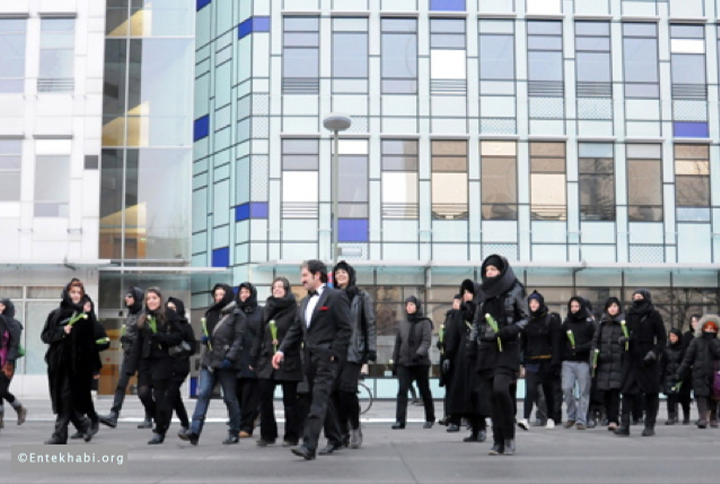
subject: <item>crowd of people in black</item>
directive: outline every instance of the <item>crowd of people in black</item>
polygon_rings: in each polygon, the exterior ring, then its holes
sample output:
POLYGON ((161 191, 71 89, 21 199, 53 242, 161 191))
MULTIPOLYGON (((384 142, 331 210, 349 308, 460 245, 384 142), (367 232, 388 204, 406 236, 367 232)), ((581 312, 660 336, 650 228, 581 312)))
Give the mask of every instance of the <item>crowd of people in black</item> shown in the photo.
MULTIPOLYGON (((258 305, 256 288, 244 281, 237 289, 218 283, 212 290, 213 302, 201 320, 201 333, 197 339, 181 299, 164 297, 160 289, 131 287, 125 296, 127 311, 120 338, 123 360, 110 414, 98 416, 90 393, 102 367, 100 355, 111 343, 80 280, 72 279, 63 290, 60 305, 48 315, 41 337, 48 346, 45 358, 56 429, 46 444, 66 444, 70 422, 78 430, 70 437, 90 441, 102 424, 116 428, 129 382, 137 374, 137 392, 146 414, 138 428, 153 429, 149 445, 163 444, 174 412, 180 422, 179 439, 198 445, 215 387, 219 384, 228 413, 228 433, 222 444, 234 444, 253 435, 259 418, 259 447, 275 445, 279 436, 273 405, 276 388, 281 387, 285 422, 281 444, 308 461, 346 447, 357 449, 363 444, 357 388, 363 366, 377 360, 377 339, 373 299, 358 286, 354 267, 342 260, 333 268, 331 288, 325 263, 312 259, 302 265, 301 280, 308 295, 298 302, 286 277, 275 278, 264 306, 258 305), (179 390, 190 372, 190 357, 201 352, 195 409, 189 416, 179 390), (324 431, 328 444, 318 452, 320 434, 324 431)), ((463 280, 438 333, 440 385, 445 387, 444 416, 440 421, 451 432, 459 432, 464 424, 471 430, 464 442, 485 442, 488 417, 492 425, 491 455, 512 455, 516 452, 515 427, 528 431, 531 427, 587 429, 602 425, 619 436, 630 436, 631 423, 644 423, 643 436, 654 436, 661 392, 667 396, 668 426, 681 422, 689 425, 691 396, 697 401, 699 428, 716 427, 720 392, 720 316, 693 316, 690 331, 667 330, 648 290, 636 289, 626 310, 618 297, 608 298, 600 315, 593 312, 589 301, 579 296, 570 298, 565 319, 549 310, 541 293, 528 294, 505 258, 494 254, 482 261, 482 281, 463 280), (517 418, 517 383, 525 378, 523 418, 517 418), (535 406, 537 419, 530 421, 535 406)), ((423 313, 421 301, 413 295, 404 301, 405 318, 398 322, 391 363, 398 382, 394 430, 406 428, 408 393, 416 382, 425 411, 425 428, 432 428, 436 419, 430 380, 433 321, 423 313)), ((25 353, 20 344, 22 325, 15 319, 12 302, 0 299, 0 403, 6 399, 16 411, 21 425, 28 412, 8 390, 17 359, 25 353)))

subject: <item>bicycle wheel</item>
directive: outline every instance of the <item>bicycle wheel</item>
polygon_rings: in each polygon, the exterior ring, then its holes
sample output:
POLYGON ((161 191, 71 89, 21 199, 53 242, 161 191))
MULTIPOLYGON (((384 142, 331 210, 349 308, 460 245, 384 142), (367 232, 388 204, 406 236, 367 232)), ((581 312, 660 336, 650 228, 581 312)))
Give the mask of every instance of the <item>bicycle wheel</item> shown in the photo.
POLYGON ((358 396, 360 407, 360 411, 361 415, 368 412, 372 406, 373 402, 373 398, 372 393, 369 387, 362 381, 358 383, 358 396))

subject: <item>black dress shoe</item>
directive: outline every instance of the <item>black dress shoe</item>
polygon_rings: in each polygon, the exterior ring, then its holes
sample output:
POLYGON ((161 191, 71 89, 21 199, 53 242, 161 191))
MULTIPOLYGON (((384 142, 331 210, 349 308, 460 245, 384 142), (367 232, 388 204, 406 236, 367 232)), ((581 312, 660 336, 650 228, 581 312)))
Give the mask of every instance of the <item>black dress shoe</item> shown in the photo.
MULTIPOLYGON (((294 447, 298 445, 300 443, 296 440, 284 440, 282 444, 283 447, 294 447)), ((273 443, 274 443, 274 441, 270 442, 273 443)))
POLYGON ((319 451, 320 456, 321 455, 329 455, 333 453, 337 450, 338 450, 342 449, 342 445, 332 444, 328 443, 324 448, 319 451))
POLYGON ((165 434, 163 433, 159 433, 155 432, 154 434, 153 432, 153 436, 148 442, 149 445, 154 445, 161 444, 164 442, 165 438, 165 434))
POLYGON ((266 447, 270 445, 274 445, 275 444, 275 440, 267 440, 260 438, 260 439, 256 441, 256 445, 260 447, 266 447))
POLYGON ((652 427, 645 427, 642 433, 642 436, 647 437, 654 436, 655 434, 654 428, 652 427))
POLYGON ((227 438, 221 442, 225 445, 237 444, 239 441, 239 436, 234 434, 228 434, 227 438))
POLYGON ((502 443, 496 442, 495 442, 489 452, 489 455, 502 455, 504 452, 504 447, 502 443))
POLYGON ((192 432, 193 431, 188 431, 183 434, 178 434, 178 436, 181 440, 185 441, 189 441, 192 445, 198 445, 199 435, 192 432))
POLYGON ((430 429, 433 427, 434 423, 434 421, 426 421, 423 426, 423 429, 430 429))
POLYGON ((102 424, 114 429, 117 426, 118 414, 114 412, 111 412, 111 414, 106 416, 100 416, 99 420, 102 424))
POLYGON ((140 429, 147 429, 152 428, 152 419, 150 419, 146 418, 142 423, 138 424, 137 428, 140 429))
POLYGON ((301 457, 306 460, 314 460, 316 457, 315 452, 310 450, 303 445, 301 446, 295 447, 291 449, 291 452, 296 455, 301 457))
POLYGON ((622 427, 617 428, 614 432, 615 435, 622 436, 629 436, 630 434, 630 430, 628 426, 624 425, 620 426, 622 427))
POLYGON ((67 440, 58 436, 54 435, 49 439, 44 442, 45 445, 63 445, 67 444, 67 440))
POLYGON ((460 427, 458 425, 454 424, 449 424, 446 430, 446 432, 458 432, 460 431, 460 427))
POLYGON ((405 427, 405 423, 397 422, 394 424, 393 424, 391 428, 395 430, 398 429, 404 429, 405 427))
POLYGON ((504 450, 503 455, 514 455, 516 449, 515 446, 515 440, 513 439, 506 439, 504 442, 504 450))
POLYGON ((485 430, 480 430, 480 433, 479 431, 477 442, 485 442, 487 438, 487 431, 485 430))
POLYGON ((469 443, 473 443, 478 442, 478 435, 473 433, 469 436, 463 439, 463 442, 469 443))
POLYGON ((97 434, 99 430, 99 420, 95 421, 91 421, 90 432, 93 436, 97 434))
POLYGON ((70 439, 75 440, 84 438, 84 434, 82 431, 78 431, 76 432, 70 436, 70 439))

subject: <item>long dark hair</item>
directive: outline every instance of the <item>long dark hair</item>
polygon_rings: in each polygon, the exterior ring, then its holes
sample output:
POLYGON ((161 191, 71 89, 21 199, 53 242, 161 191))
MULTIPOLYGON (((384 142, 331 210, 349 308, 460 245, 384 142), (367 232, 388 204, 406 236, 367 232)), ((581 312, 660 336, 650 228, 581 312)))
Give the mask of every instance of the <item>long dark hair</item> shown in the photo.
MULTIPOLYGON (((153 293, 160 298, 160 305, 157 310, 153 311, 154 314, 158 322, 165 324, 167 320, 163 298, 162 294, 159 288, 154 286, 147 289, 145 293, 145 298, 146 300, 149 293, 153 293)), ((148 316, 147 306, 144 304, 146 310, 144 311, 138 319, 138 323, 137 324, 139 328, 145 327, 144 326, 148 316)))
POLYGON ((290 284, 288 280, 288 279, 283 276, 278 276, 272 281, 271 288, 271 296, 272 294, 272 290, 277 282, 281 282, 285 291, 285 293, 284 297, 288 295, 290 292, 290 284))

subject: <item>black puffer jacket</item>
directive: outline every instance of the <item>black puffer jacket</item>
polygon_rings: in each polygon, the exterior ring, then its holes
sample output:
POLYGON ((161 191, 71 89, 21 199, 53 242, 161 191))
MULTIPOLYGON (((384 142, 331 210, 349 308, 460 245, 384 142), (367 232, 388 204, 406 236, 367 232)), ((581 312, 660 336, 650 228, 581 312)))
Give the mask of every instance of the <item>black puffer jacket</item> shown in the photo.
POLYGON ((137 322, 142 312, 144 300, 144 294, 143 290, 135 286, 131 286, 127 292, 133 296, 134 304, 128 307, 128 314, 121 329, 121 336, 120 340, 122 348, 126 355, 130 352, 137 336, 137 322))
POLYGON ((405 313, 405 319, 399 322, 396 334, 395 344, 393 352, 393 360, 395 364, 406 366, 430 366, 431 362, 429 357, 429 353, 432 337, 432 324, 431 320, 423 316, 422 307, 418 299, 414 296, 409 296, 405 302, 405 306, 409 302, 413 302, 418 310, 412 315, 405 313))
POLYGON ((674 344, 669 342, 663 353, 661 360, 662 370, 662 374, 663 394, 670 395, 678 393, 676 386, 679 381, 677 377, 679 370, 684 358, 685 350, 682 339, 682 333, 676 329, 672 329, 670 332, 678 336, 678 341, 674 344))
POLYGON ((165 360, 171 363, 171 359, 168 349, 173 346, 178 345, 182 340, 183 336, 180 328, 177 314, 172 311, 164 312, 164 322, 162 322, 160 316, 155 316, 146 307, 145 311, 138 320, 137 335, 129 356, 128 374, 134 374, 138 369, 140 365, 140 360, 165 360), (156 319, 156 332, 152 331, 149 319, 153 315, 156 319))
MULTIPOLYGON (((184 304, 182 300, 172 297, 168 297, 168 303, 172 302, 175 306, 175 313, 178 319, 178 327, 182 335, 182 341, 186 342, 191 349, 178 354, 172 355, 176 361, 174 366, 176 371, 182 373, 186 369, 189 373, 189 358, 197 352, 198 344, 195 338, 194 330, 187 318, 184 304)), ((168 310, 166 304, 166 310, 168 310)))
POLYGON ((524 287, 517 279, 506 258, 499 256, 490 256, 482 264, 483 281, 480 288, 481 293, 468 343, 468 356, 476 361, 475 367, 478 372, 484 373, 488 372, 493 373, 497 370, 514 373, 520 370, 520 347, 519 336, 527 324, 529 317, 529 311, 524 287), (500 259, 500 275, 491 279, 485 277, 485 269, 490 258, 500 259), (486 319, 486 314, 491 314, 497 323, 499 331, 496 335, 486 319), (502 351, 497 341, 501 341, 502 351))
MULTIPOLYGON (((357 286, 355 269, 344 261, 339 261, 334 270, 342 269, 348 272, 349 278, 348 286, 344 289, 350 300, 351 314, 352 334, 348 348, 347 362, 363 364, 368 362, 368 355, 377 356, 377 339, 375 313, 372 299, 368 293, 357 286)), ((336 280, 334 272, 332 280, 336 280)))
POLYGON ((564 350, 563 361, 586 362, 590 362, 590 354, 593 343, 593 338, 595 331, 595 324, 585 299, 575 296, 570 299, 568 303, 568 314, 562 325, 561 332, 561 339, 564 350), (572 313, 570 309, 571 305, 575 301, 580 304, 580 310, 576 313, 572 313), (573 346, 567 331, 572 331, 575 342, 575 346, 573 346))
POLYGON ((544 298, 535 290, 531 296, 534 297, 540 302, 540 306, 536 312, 530 312, 530 317, 521 337, 523 356, 523 360, 525 364, 532 363, 537 363, 544 360, 555 366, 559 365, 560 361, 557 357, 559 352, 558 348, 560 340, 560 328, 561 324, 559 315, 556 313, 550 313, 547 307, 544 303, 544 298))
POLYGON ((263 306, 258 306, 257 297, 257 289, 250 282, 242 282, 238 288, 238 292, 236 300, 238 307, 245 317, 242 330, 243 334, 242 344, 240 350, 240 356, 238 378, 257 378, 256 372, 250 369, 251 365, 251 352, 256 339, 258 336, 262 324, 263 306), (242 288, 249 289, 250 295, 243 303, 240 298, 240 292, 242 288))
POLYGON ((623 335, 621 321, 625 320, 625 314, 621 313, 613 317, 606 312, 601 317, 600 322, 596 330, 592 346, 591 358, 592 360, 595 350, 599 349, 598 361, 598 365, 595 371, 598 390, 619 390, 622 385, 622 368, 625 351, 624 345, 618 341, 623 335))
POLYGON ((225 296, 220 302, 213 305, 206 311, 203 331, 207 330, 208 340, 205 344, 205 350, 201 362, 203 368, 219 369, 222 365, 223 361, 227 359, 232 363, 231 370, 240 370, 240 349, 242 344, 244 321, 245 316, 237 307, 234 293, 231 287, 223 284, 218 284, 213 289, 213 295, 218 287, 225 289, 225 296))
MULTIPOLYGON (((720 360, 720 341, 716 333, 702 333, 693 339, 688 347, 682 363, 678 371, 678 376, 683 377, 692 367, 692 385, 695 397, 707 397, 711 396, 716 361, 720 360)), ((711 318, 716 321, 720 322, 718 316, 706 315, 701 320, 699 326, 700 328, 711 318)))

